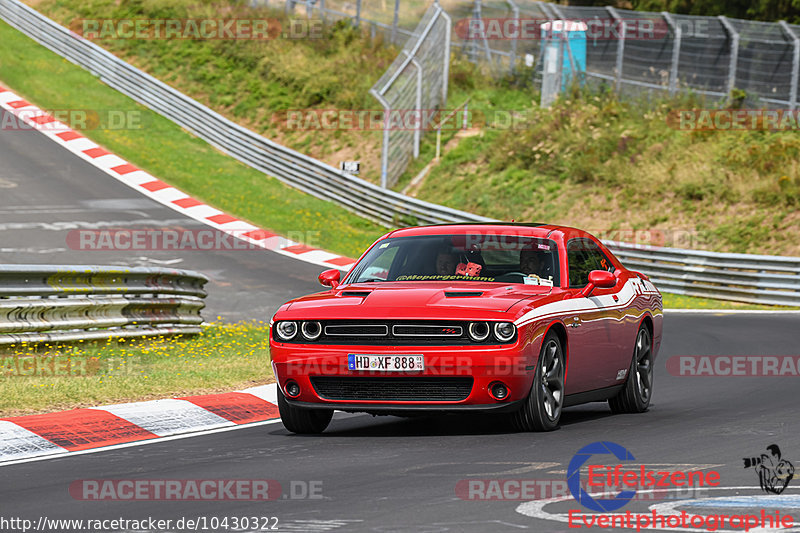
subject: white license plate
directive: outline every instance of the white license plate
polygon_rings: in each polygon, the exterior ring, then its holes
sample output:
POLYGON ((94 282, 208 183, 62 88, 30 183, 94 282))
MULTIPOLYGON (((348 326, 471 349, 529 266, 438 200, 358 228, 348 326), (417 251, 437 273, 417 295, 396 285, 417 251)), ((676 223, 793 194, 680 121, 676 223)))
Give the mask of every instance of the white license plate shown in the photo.
POLYGON ((412 372, 424 370, 424 358, 422 354, 404 355, 384 355, 362 354, 348 354, 348 370, 355 370, 374 371, 397 372, 412 372))

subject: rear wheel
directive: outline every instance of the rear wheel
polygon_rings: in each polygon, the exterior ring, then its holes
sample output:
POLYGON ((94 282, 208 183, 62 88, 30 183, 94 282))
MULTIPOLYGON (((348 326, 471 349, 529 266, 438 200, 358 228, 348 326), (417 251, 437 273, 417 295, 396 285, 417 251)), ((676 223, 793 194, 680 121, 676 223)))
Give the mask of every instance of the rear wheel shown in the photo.
POLYGON ((652 396, 654 367, 652 340, 649 329, 643 323, 638 331, 632 359, 626 382, 622 390, 613 398, 609 398, 609 405, 613 413, 639 413, 647 410, 652 396))
POLYGON ((517 429, 521 431, 550 431, 557 427, 560 419, 564 396, 564 377, 565 373, 563 353, 561 345, 557 335, 551 331, 545 337, 540 354, 531 391, 519 410, 513 416, 513 420, 517 429))
POLYGON ((278 391, 278 407, 282 422, 285 428, 289 431, 300 434, 318 434, 323 432, 329 424, 332 418, 333 410, 329 409, 311 409, 301 408, 289 405, 280 389, 278 391))

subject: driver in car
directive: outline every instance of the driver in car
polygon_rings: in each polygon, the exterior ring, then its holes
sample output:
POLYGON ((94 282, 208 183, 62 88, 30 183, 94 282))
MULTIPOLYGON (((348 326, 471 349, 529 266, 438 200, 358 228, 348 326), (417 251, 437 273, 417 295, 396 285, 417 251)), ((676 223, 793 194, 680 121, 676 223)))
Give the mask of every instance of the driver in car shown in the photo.
POLYGON ((529 249, 523 249, 520 254, 520 271, 526 275, 534 274, 541 277, 542 258, 540 253, 537 251, 529 249))

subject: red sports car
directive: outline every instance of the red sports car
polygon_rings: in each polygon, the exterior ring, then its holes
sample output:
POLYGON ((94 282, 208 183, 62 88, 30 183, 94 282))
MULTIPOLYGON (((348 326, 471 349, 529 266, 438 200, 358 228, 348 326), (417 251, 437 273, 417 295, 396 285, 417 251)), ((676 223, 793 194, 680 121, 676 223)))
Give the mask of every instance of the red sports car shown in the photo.
POLYGON ((489 411, 510 413, 518 430, 552 430, 558 425, 563 407, 593 401, 608 401, 613 412, 642 412, 648 408, 653 392, 653 365, 662 337, 662 297, 645 275, 626 269, 602 243, 586 232, 562 226, 512 223, 487 223, 413 227, 392 231, 374 243, 341 281, 339 270, 323 271, 318 280, 331 289, 287 302, 277 311, 271 323, 271 353, 274 373, 279 385, 278 404, 284 426, 294 433, 319 433, 328 426, 334 410, 403 415, 425 412, 489 411))

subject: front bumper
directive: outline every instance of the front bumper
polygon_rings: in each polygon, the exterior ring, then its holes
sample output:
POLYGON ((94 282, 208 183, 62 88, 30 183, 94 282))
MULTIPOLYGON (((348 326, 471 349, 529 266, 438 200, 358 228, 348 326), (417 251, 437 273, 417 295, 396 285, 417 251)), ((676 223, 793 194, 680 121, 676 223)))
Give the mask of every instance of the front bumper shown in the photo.
POLYGON ((531 349, 523 349, 519 341, 509 345, 452 346, 339 346, 304 344, 285 344, 271 340, 272 369, 282 392, 289 381, 297 382, 301 393, 291 398, 285 395, 290 404, 300 407, 313 408, 327 407, 348 411, 384 412, 403 411, 452 411, 512 409, 516 403, 526 398, 532 384, 536 361, 530 353, 539 353, 531 349), (456 400, 441 400, 419 397, 412 400, 389 397, 368 400, 343 397, 339 398, 323 397, 311 381, 316 377, 333 378, 367 378, 373 382, 382 379, 393 380, 395 388, 398 379, 408 379, 409 387, 414 387, 415 378, 472 378, 472 384, 464 398, 456 400), (421 354, 425 357, 425 370, 418 372, 381 372, 348 370, 348 354, 392 355, 421 354), (500 381, 508 388, 508 395, 499 401, 490 394, 490 384, 500 381))

